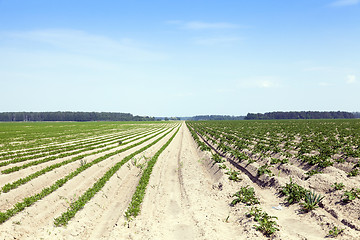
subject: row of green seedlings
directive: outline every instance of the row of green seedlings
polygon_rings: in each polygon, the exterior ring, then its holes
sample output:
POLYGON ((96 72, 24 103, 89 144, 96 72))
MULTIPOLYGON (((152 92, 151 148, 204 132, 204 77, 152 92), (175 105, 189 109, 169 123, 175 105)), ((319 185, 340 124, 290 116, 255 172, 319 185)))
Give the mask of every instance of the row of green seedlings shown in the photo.
POLYGON ((212 149, 202 141, 199 138, 195 130, 187 123, 186 123, 191 134, 193 138, 197 144, 201 151, 209 151, 212 149))
MULTIPOLYGON (((210 129, 204 127, 202 132, 205 136, 204 137, 209 139, 209 141, 219 146, 217 148, 225 152, 232 152, 233 156, 242 160, 248 159, 249 164, 256 161, 255 159, 250 159, 250 157, 245 155, 244 153, 240 153, 236 151, 236 150, 240 151, 248 148, 248 146, 252 143, 250 139, 243 140, 244 136, 239 137, 231 133, 227 133, 223 131, 210 129), (233 145, 235 148, 235 150, 233 149, 229 145, 233 145)), ((266 157, 271 155, 271 153, 276 153, 281 152, 278 146, 274 141, 270 146, 266 146, 259 141, 252 148, 251 153, 260 153, 259 157, 266 157)), ((281 153, 287 157, 291 157, 293 155, 286 151, 281 153)))
MULTIPOLYGON (((309 138, 303 137, 304 138, 300 145, 296 146, 293 144, 289 144, 285 141, 285 152, 283 152, 287 157, 291 157, 291 154, 287 150, 289 146, 293 145, 298 149, 298 158, 305 162, 309 163, 311 165, 316 165, 320 169, 333 165, 334 162, 332 161, 331 156, 336 153, 335 149, 343 146, 335 139, 331 138, 331 136, 327 136, 327 138, 318 138, 318 142, 314 142, 314 140, 309 138), (319 149, 320 153, 319 155, 311 156, 304 155, 304 153, 310 153, 311 150, 316 150, 319 149), (320 142, 321 139, 327 139, 327 141, 332 140, 331 144, 322 142, 321 144, 320 142)), ((274 143, 273 139, 270 139, 270 146, 265 146, 260 139, 254 147, 252 152, 258 152, 266 156, 269 154, 263 154, 269 152, 280 152, 280 150, 277 146, 276 141, 274 143)), ((221 136, 226 139, 231 141, 231 143, 237 146, 238 145, 238 141, 235 136, 230 136, 224 132, 215 132, 207 128, 205 132, 217 138, 221 136)), ((347 147, 343 157, 335 160, 344 162, 348 155, 353 157, 360 156, 359 154, 355 155, 349 153, 349 147, 347 147)), ((349 176, 353 176, 359 173, 359 169, 355 169, 349 173, 349 176)), ((226 151, 228 147, 223 147, 223 139, 220 139, 219 147, 226 151)), ((316 170, 308 173, 311 174, 317 174, 316 170)), ((244 142, 242 140, 240 147, 243 147, 244 142)), ((226 130, 229 131, 229 129, 226 130)))
MULTIPOLYGON (((342 197, 341 201, 344 203, 349 203, 358 198, 359 200, 360 198, 360 188, 353 188, 350 190, 345 190, 342 196, 342 197)), ((336 182, 331 186, 333 189, 333 191, 342 190, 346 187, 345 186, 342 182, 338 183, 336 182)))
MULTIPOLYGON (((269 175, 270 177, 274 175, 270 169, 271 166, 279 163, 284 164, 288 163, 290 161, 286 158, 282 159, 275 158, 271 158, 270 165, 266 164, 260 167, 259 168, 257 172, 257 177, 261 176, 265 174, 269 175)), ((218 147, 218 150, 222 150, 223 152, 228 150, 231 156, 237 158, 240 162, 245 159, 248 159, 248 164, 253 163, 247 155, 243 153, 239 153, 235 150, 231 149, 230 152, 228 147, 224 150, 224 147, 218 147)), ((216 162, 220 163, 223 161, 221 157, 217 154, 216 154, 211 158, 216 162)), ((230 172, 230 176, 236 176, 234 172, 230 172)), ((224 165, 219 165, 220 168, 226 168, 226 166, 224 165)), ((235 178, 236 180, 236 177, 232 177, 235 178)))
MULTIPOLYGON (((9 209, 4 212, 0 212, 0 223, 4 222, 13 216, 17 213, 32 205, 37 201, 42 199, 47 196, 61 187, 70 180, 92 166, 99 163, 104 160, 110 157, 130 149, 135 147, 155 137, 162 133, 159 133, 146 139, 140 142, 134 144, 126 148, 110 153, 95 159, 91 162, 87 163, 80 167, 75 170, 64 177, 58 180, 53 184, 49 187, 44 188, 41 192, 26 198, 19 202, 14 205, 13 208, 9 209)), ((153 142, 142 148, 142 152, 148 148, 164 137, 174 129, 171 129, 159 138, 153 142)), ((127 160, 131 159, 135 155, 131 154, 127 160)), ((122 161, 117 164, 122 164, 126 162, 122 161)), ((136 151, 139 153, 141 151, 136 151)))
MULTIPOLYGON (((278 217, 268 215, 268 214, 257 207, 252 207, 250 211, 247 215, 249 217, 254 217, 254 219, 259 225, 254 225, 255 229, 261 232, 268 237, 277 231, 279 231, 278 225, 274 219, 278 217)), ((229 205, 234 206, 240 202, 245 204, 249 206, 255 205, 260 203, 258 199, 255 195, 254 188, 247 186, 241 187, 239 191, 235 193, 232 197, 236 197, 229 205)), ((217 154, 213 154, 212 159, 214 162, 219 164, 219 167, 228 170, 225 174, 229 175, 229 180, 233 181, 238 182, 242 180, 240 177, 240 172, 231 169, 226 167, 224 163, 225 160, 217 154)))
POLYGON ((53 151, 48 152, 35 155, 19 157, 17 156, 15 159, 7 161, 0 162, 0 167, 5 166, 12 164, 26 161, 42 157, 49 156, 51 157, 46 158, 46 159, 51 158, 58 158, 64 156, 68 156, 77 154, 80 152, 85 151, 92 150, 96 148, 100 148, 113 143, 117 142, 122 138, 125 136, 118 136, 114 138, 98 141, 87 142, 86 144, 82 143, 70 146, 63 146, 57 147, 57 149, 53 151), (79 150, 77 151, 71 152, 69 151, 74 151, 72 150, 79 150), (55 155, 56 156, 50 156, 51 155, 55 155), (68 153, 63 153, 63 152, 67 152, 68 153))
MULTIPOLYGON (((67 211, 62 213, 59 217, 55 218, 54 221, 55 226, 65 226, 75 215, 78 211, 82 209, 85 205, 95 194, 101 190, 106 183, 122 166, 135 156, 143 152, 158 142, 163 138, 170 132, 162 136, 153 142, 144 147, 137 151, 127 156, 117 163, 104 174, 99 180, 95 182, 91 188, 90 188, 74 202, 70 206, 67 211)), ((145 169, 144 173, 147 171, 145 169)))
MULTIPOLYGON (((93 146, 82 149, 78 151, 67 153, 60 154, 55 156, 48 157, 40 160, 32 161, 28 163, 22 165, 9 168, 2 170, 1 173, 6 174, 7 174, 21 170, 26 168, 44 163, 58 159, 78 154, 86 151, 90 151, 99 148, 103 148, 107 146, 107 144, 102 145, 94 146, 93 146)), ((114 146, 113 148, 117 147, 118 146, 114 146)), ((119 143, 120 144, 121 144, 120 140, 119 143)))
MULTIPOLYGON (((9 161, 2 162, 1 161, 0 166, 5 166, 11 164, 33 159, 44 156, 50 155, 56 153, 58 153, 65 152, 76 149, 74 148, 75 146, 78 150, 80 145, 81 147, 79 148, 91 147, 89 146, 94 146, 97 144, 101 144, 105 143, 112 144, 118 142, 119 139, 124 137, 125 136, 130 136, 131 134, 135 134, 138 132, 132 132, 130 133, 122 134, 122 136, 118 136, 106 139, 99 140, 87 142, 85 145, 82 141, 82 143, 70 146, 57 146, 57 148, 61 148, 61 150, 57 150, 56 152, 45 153, 40 155, 24 157, 23 158, 19 158, 9 161)), ((102 147, 105 145, 102 145, 98 147, 102 147)))
MULTIPOLYGON (((239 153, 230 147, 225 145, 223 139, 220 139, 220 143, 217 148, 219 150, 230 153, 230 155, 236 158, 241 161, 245 159, 248 159, 248 164, 252 163, 256 161, 255 159, 250 159, 249 156, 248 156, 243 153, 239 153)), ((259 167, 257 174, 259 176, 266 174, 270 176, 274 176, 270 168, 271 166, 279 163, 284 164, 288 163, 290 161, 286 158, 282 159, 276 158, 271 158, 270 163, 270 165, 266 164, 262 165, 264 166, 259 167)), ((307 162, 311 165, 318 164, 318 167, 305 173, 307 176, 306 180, 307 179, 316 174, 321 173, 323 169, 329 166, 333 165, 333 162, 328 159, 323 161, 317 162, 307 162)), ((348 176, 355 176, 359 174, 360 172, 359 167, 360 169, 360 160, 353 168, 353 170, 348 173, 348 176)), ((318 156, 314 156, 311 158, 315 158, 320 159, 320 157, 318 156)), ((212 143, 216 142, 213 139, 212 143)), ((263 155, 264 158, 267 155, 263 155)))
POLYGON ((226 171, 225 174, 229 175, 228 179, 236 182, 240 182, 242 180, 240 177, 240 172, 227 167, 224 162, 225 162, 225 159, 221 157, 221 156, 216 153, 214 155, 213 153, 211 158, 214 162, 214 164, 218 164, 218 166, 220 169, 224 169, 226 171))
MULTIPOLYGON (((204 136, 204 137, 208 136, 208 138, 213 144, 217 144, 217 150, 224 152, 224 153, 228 153, 233 157, 237 159, 240 161, 247 160, 249 165, 257 160, 253 158, 252 158, 248 155, 242 152, 238 152, 241 150, 237 149, 238 150, 231 148, 233 147, 228 146, 227 142, 226 137, 220 137, 218 134, 219 138, 219 142, 213 138, 207 135, 204 136)), ((263 166, 258 173, 259 175, 263 175, 265 173, 271 173, 268 168, 270 166, 263 166), (263 169, 265 171, 262 173, 263 169)), ((289 159, 283 159, 285 160, 280 160, 281 163, 287 163, 289 159)), ((258 157, 266 157, 266 155, 262 154, 258 157)))
POLYGON ((134 194, 127 210, 125 213, 125 218, 126 216, 127 221, 131 221, 134 218, 138 216, 141 210, 141 205, 145 196, 146 190, 147 187, 152 173, 153 167, 154 167, 157 160, 160 155, 171 142, 179 131, 179 127, 177 130, 167 142, 161 147, 159 151, 155 153, 155 154, 148 163, 147 166, 142 175, 137 186, 134 194))
MULTIPOLYGON (((285 199, 288 205, 296 203, 300 203, 302 207, 303 212, 309 212, 319 207, 320 202, 324 199, 324 197, 314 192, 304 188, 293 182, 290 176, 290 182, 281 188, 280 193, 281 194, 287 197, 285 199)), ((344 198, 341 200, 345 203, 348 203, 356 198, 360 198, 360 189, 351 189, 350 191, 346 191, 343 195, 344 198)), ((344 230, 337 226, 335 226, 329 230, 328 237, 335 237, 342 233, 344 230)), ((336 190, 342 190, 345 186, 341 183, 335 183, 331 186, 336 190)))
POLYGON ((121 132, 120 134, 113 134, 110 136, 102 136, 95 138, 88 140, 90 139, 85 139, 72 143, 58 145, 54 145, 28 150, 24 149, 24 151, 18 152, 10 152, 6 155, 2 154, 5 155, 0 159, 1 161, 16 157, 16 158, 27 157, 31 155, 32 155, 32 159, 33 159, 46 156, 51 155, 58 153, 57 149, 58 150, 65 151, 70 151, 76 149, 80 147, 84 147, 84 145, 88 145, 94 143, 98 143, 98 144, 110 141, 113 141, 120 137, 125 133, 121 132))
POLYGON ((269 237, 279 230, 278 225, 274 219, 278 218, 275 216, 271 216, 265 212, 261 208, 253 206, 260 203, 258 198, 255 195, 254 188, 247 186, 239 188, 241 189, 233 195, 234 198, 230 204, 232 207, 239 203, 243 203, 248 206, 252 206, 250 212, 246 213, 246 217, 254 217, 254 221, 257 222, 257 225, 254 225, 255 229, 261 232, 266 236, 269 237))
MULTIPOLYGON (((20 137, 18 135, 18 131, 14 132, 15 124, 8 128, 9 136, 5 136, 5 141, 21 141, 22 144, 15 146, 7 144, 8 150, 0 155, 1 157, 8 154, 10 152, 11 154, 16 153, 22 152, 24 148, 31 151, 41 150, 38 146, 45 145, 54 145, 54 139, 56 144, 60 144, 65 143, 71 141, 77 141, 81 139, 107 134, 107 132, 114 132, 113 129, 104 129, 99 130, 99 123, 93 123, 94 128, 86 129, 84 132, 84 128, 79 126, 73 126, 69 128, 68 123, 58 123, 57 127, 51 128, 50 133, 48 128, 45 126, 38 126, 36 131, 31 132, 27 131, 22 133, 20 137), (62 128, 66 127, 66 129, 62 128)), ((42 122, 41 125, 45 125, 42 122)), ((88 124, 86 123, 80 123, 83 124, 88 124)))
MULTIPOLYGON (((113 148, 117 148, 119 146, 114 146, 112 147, 106 148, 92 153, 84 154, 77 156, 74 157, 68 160, 63 161, 59 163, 54 164, 47 167, 29 175, 25 177, 19 179, 11 183, 8 183, 4 185, 1 189, 1 191, 5 193, 22 185, 42 175, 55 169, 76 161, 80 159, 80 166, 84 166, 87 162, 83 158, 113 149, 113 148)), ((121 145, 129 144, 130 143, 146 137, 152 134, 153 134, 152 130, 151 132, 144 135, 142 133, 125 138, 124 138, 120 144, 121 145), (138 137, 129 141, 125 143, 123 142, 134 137, 138 137), (142 135, 139 137, 136 136, 142 135)), ((167 129, 160 131, 159 134, 163 133, 167 129)))

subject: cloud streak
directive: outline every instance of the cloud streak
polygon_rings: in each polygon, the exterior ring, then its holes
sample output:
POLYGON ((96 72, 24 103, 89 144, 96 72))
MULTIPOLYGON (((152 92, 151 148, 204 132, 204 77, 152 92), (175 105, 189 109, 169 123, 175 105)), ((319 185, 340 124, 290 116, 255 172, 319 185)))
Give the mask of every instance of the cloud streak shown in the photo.
POLYGON ((356 5, 360 3, 360 0, 338 0, 336 1, 331 3, 330 6, 335 7, 340 7, 349 6, 356 5))
POLYGON ((235 37, 216 37, 212 38, 198 38, 194 40, 194 43, 200 45, 208 46, 219 45, 219 44, 224 45, 231 44, 237 42, 241 40, 241 38, 235 37))
POLYGON ((356 77, 357 76, 353 75, 350 74, 348 75, 346 80, 347 84, 353 84, 357 82, 356 77))
POLYGON ((50 47, 50 51, 60 51, 74 54, 89 55, 108 57, 113 57, 131 60, 145 60, 143 61, 161 59, 165 57, 160 54, 145 50, 140 47, 130 39, 124 39, 116 40, 103 36, 91 34, 82 31, 67 29, 49 29, 47 30, 42 30, 18 32, 11 32, 0 34, 1 36, 21 41, 31 46, 38 46, 42 49, 46 47, 50 47))
POLYGON ((180 21, 176 20, 174 21, 169 21, 166 23, 170 24, 177 25, 184 29, 195 30, 212 30, 227 29, 231 29, 242 28, 244 27, 236 24, 224 22, 213 22, 193 21, 180 21))
POLYGON ((267 89, 280 87, 280 85, 278 79, 278 78, 271 76, 258 76, 260 77, 255 77, 250 79, 239 81, 238 87, 243 88, 262 88, 267 89))

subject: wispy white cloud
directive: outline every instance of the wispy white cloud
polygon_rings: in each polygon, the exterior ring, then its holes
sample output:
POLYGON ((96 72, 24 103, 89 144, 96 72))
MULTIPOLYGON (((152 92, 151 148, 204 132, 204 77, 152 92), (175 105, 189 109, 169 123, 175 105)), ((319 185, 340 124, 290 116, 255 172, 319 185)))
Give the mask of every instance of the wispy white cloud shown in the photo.
POLYGON ((333 7, 338 7, 347 6, 356 5, 360 3, 360 0, 338 0, 333 2, 329 5, 333 7))
POLYGON ((329 82, 319 82, 318 85, 322 87, 327 87, 334 86, 334 84, 329 82))
POLYGON ((351 84, 353 84, 357 82, 356 77, 355 75, 350 74, 348 75, 347 76, 346 83, 351 84))
POLYGON ((303 69, 303 71, 308 72, 328 72, 334 70, 334 69, 330 67, 325 67, 322 66, 318 67, 311 67, 303 69))
POLYGON ((237 42, 241 40, 241 38, 235 37, 216 37, 212 38, 198 38, 194 40, 194 43, 200 45, 210 46, 222 44, 220 45, 226 45, 237 42))
POLYGON ((212 23, 196 21, 191 21, 193 22, 187 22, 183 25, 184 27, 184 28, 197 30, 200 29, 231 29, 240 27, 238 25, 224 22, 220 22, 212 23))
POLYGON ((92 34, 82 31, 67 29, 51 29, 49 30, 41 30, 17 32, 13 32, 1 33, 0 36, 11 38, 25 43, 29 45, 37 46, 41 46, 40 48, 50 47, 52 51, 61 50, 69 53, 73 53, 85 55, 89 55, 126 58, 130 60, 149 60, 160 59, 164 57, 163 55, 150 51, 144 49, 131 39, 124 38, 122 39, 112 39, 105 36, 92 34))
POLYGON ((230 29, 241 28, 245 28, 245 26, 239 26, 241 25, 225 22, 213 22, 193 21, 187 21, 173 20, 171 21, 167 21, 168 24, 172 24, 177 25, 184 29, 197 30, 201 30, 220 29, 230 29))
POLYGON ((273 76, 259 76, 248 79, 239 81, 238 83, 238 87, 241 88, 276 88, 281 86, 281 85, 278 78, 273 76))

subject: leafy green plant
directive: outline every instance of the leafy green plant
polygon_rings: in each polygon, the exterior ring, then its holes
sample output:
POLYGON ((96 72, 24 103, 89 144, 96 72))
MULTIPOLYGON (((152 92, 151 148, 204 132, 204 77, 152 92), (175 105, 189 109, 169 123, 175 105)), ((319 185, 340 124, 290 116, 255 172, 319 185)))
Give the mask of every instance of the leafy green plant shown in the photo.
POLYGON ((255 206, 251 207, 249 212, 246 213, 247 217, 254 217, 256 222, 257 221, 258 221, 261 216, 262 212, 261 208, 257 207, 258 206, 255 206))
POLYGON ((221 165, 218 165, 220 169, 226 169, 228 167, 224 164, 219 164, 221 165))
POLYGON ((229 174, 229 180, 230 180, 238 182, 242 180, 239 176, 240 174, 241 173, 235 170, 231 170, 231 169, 227 172, 226 173, 228 176, 229 174))
POLYGON ((259 225, 255 225, 256 230, 257 230, 263 233, 264 235, 269 237, 271 235, 277 231, 279 231, 278 224, 273 220, 271 219, 277 219, 277 217, 275 216, 269 216, 266 212, 258 221, 259 225))
POLYGON ((341 229, 336 226, 334 226, 333 229, 329 230, 328 236, 331 237, 336 237, 342 233, 345 229, 341 229))
POLYGON ((304 199, 306 194, 308 191, 306 190, 302 187, 297 184, 292 182, 292 178, 290 176, 290 182, 288 183, 284 186, 282 188, 279 192, 285 196, 286 196, 286 200, 288 204, 291 204, 299 202, 303 199, 304 199))
POLYGON ((281 160, 282 159, 275 158, 271 158, 270 163, 270 164, 274 165, 275 164, 282 163, 280 164, 285 164, 289 162, 289 159, 285 158, 281 160))
POLYGON ((270 165, 266 164, 260 167, 259 168, 257 172, 257 175, 260 176, 266 174, 270 175, 268 176, 273 176, 273 174, 271 170, 269 169, 270 165))
POLYGON ((356 198, 360 198, 360 189, 355 189, 353 188, 349 191, 345 191, 343 195, 344 198, 341 200, 346 203, 347 203, 352 201, 356 199, 356 198))
POLYGON ((236 197, 231 203, 230 205, 233 206, 240 202, 244 203, 247 205, 252 205, 259 204, 259 200, 256 198, 254 188, 247 186, 245 187, 241 187, 241 189, 232 196, 235 197, 236 197))
POLYGON ((356 176, 360 173, 359 169, 356 168, 352 170, 348 173, 348 176, 356 176))
POLYGON ((212 160, 213 160, 217 163, 222 163, 226 161, 222 158, 220 158, 222 157, 217 154, 213 154, 212 156, 212 160))
POLYGON ((245 214, 249 217, 254 217, 254 220, 260 224, 258 225, 254 225, 255 229, 262 232, 265 236, 269 236, 276 232, 277 231, 279 231, 278 224, 272 219, 277 219, 277 217, 268 215, 266 212, 262 211, 262 209, 258 207, 251 207, 250 212, 249 212, 245 214))
POLYGON ((346 186, 342 183, 338 183, 336 182, 332 185, 330 186, 332 187, 336 190, 341 190, 346 186))
POLYGON ((317 208, 318 208, 318 204, 324 199, 324 196, 319 195, 321 194, 316 194, 313 190, 313 192, 306 192, 304 200, 304 202, 299 204, 303 205, 302 206, 304 211, 309 212, 307 211, 311 211, 317 208))

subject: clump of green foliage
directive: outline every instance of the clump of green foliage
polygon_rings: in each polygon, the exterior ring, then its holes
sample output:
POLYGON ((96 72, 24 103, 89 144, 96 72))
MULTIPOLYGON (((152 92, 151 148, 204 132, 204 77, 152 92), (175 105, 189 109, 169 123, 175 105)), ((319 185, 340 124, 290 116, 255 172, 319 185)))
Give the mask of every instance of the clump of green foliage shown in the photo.
POLYGON ((235 206, 236 204, 240 202, 244 203, 249 206, 252 205, 259 204, 259 200, 256 198, 254 188, 247 186, 245 187, 241 187, 241 189, 233 195, 233 197, 237 197, 231 202, 231 206, 235 206))
POLYGON ((230 176, 229 177, 230 180, 238 182, 242 180, 239 176, 240 174, 241 173, 235 170, 229 170, 229 171, 225 173, 230 176))
POLYGON ((356 199, 356 198, 360 198, 360 189, 355 189, 353 188, 349 191, 345 191, 343 195, 344 198, 341 200, 345 203, 348 203, 356 199))
POLYGON ((336 190, 341 190, 346 186, 342 183, 338 183, 336 182, 332 185, 330 186, 332 187, 336 190))
POLYGON ((279 192, 285 196, 286 196, 286 200, 288 204, 291 204, 299 202, 303 199, 304 199, 308 190, 305 189, 297 184, 292 182, 292 178, 290 176, 290 183, 288 183, 284 186, 282 188, 279 192))
POLYGON ((248 217, 252 217, 253 216, 255 221, 258 222, 259 225, 254 225, 255 229, 261 232, 266 236, 268 237, 277 231, 279 231, 278 224, 272 219, 277 219, 277 217, 268 215, 268 214, 257 207, 252 207, 247 215, 248 217))
POLYGON ((257 175, 260 176, 266 174, 270 175, 268 176, 273 176, 273 174, 271 170, 269 169, 270 165, 266 164, 260 167, 259 168, 257 172, 257 175))
POLYGON ((285 158, 281 160, 282 159, 275 158, 271 158, 270 163, 271 165, 278 164, 278 163, 285 164, 289 162, 289 159, 285 158))
POLYGON ((344 229, 341 229, 336 226, 334 226, 333 229, 330 230, 328 234, 328 237, 336 237, 344 231, 344 229))
POLYGON ((321 194, 316 194, 313 190, 313 192, 308 191, 305 195, 304 202, 302 203, 301 204, 303 208, 304 211, 307 212, 314 210, 314 209, 319 207, 318 205, 324 198, 324 196, 319 195, 321 194))
POLYGON ((356 169, 351 170, 348 174, 349 177, 353 176, 357 176, 360 172, 359 169, 355 168, 356 169))
POLYGON ((212 160, 213 160, 217 163, 222 163, 226 161, 222 158, 220 158, 222 157, 217 154, 213 154, 212 156, 212 160))

